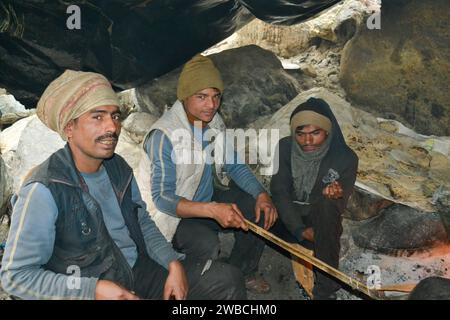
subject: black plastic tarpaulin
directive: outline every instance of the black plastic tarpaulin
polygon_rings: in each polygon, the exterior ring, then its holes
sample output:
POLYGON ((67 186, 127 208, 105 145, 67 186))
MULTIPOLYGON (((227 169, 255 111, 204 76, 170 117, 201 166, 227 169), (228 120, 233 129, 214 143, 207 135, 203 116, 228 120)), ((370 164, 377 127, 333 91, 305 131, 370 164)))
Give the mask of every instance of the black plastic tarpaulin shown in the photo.
POLYGON ((341 0, 175 0, 116 0, 92 1, 0 0, 0 87, 5 88, 28 107, 33 107, 48 83, 65 70, 69 69, 100 72, 110 79, 116 87, 123 89, 136 86, 168 72, 182 64, 195 54, 204 50, 226 38, 255 17, 269 23, 284 25, 296 24, 305 20, 331 6, 341 0), (79 28, 68 28, 68 20, 74 18, 75 11, 67 12, 69 5, 76 5, 79 9, 79 28))

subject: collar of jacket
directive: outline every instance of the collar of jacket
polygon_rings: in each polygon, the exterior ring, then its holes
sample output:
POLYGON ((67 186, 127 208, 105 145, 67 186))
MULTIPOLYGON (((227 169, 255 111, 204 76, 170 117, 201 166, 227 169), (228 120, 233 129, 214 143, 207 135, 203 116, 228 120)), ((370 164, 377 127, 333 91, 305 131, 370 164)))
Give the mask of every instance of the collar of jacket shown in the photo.
MULTIPOLYGON (((69 145, 66 143, 65 147, 54 154, 56 158, 52 165, 51 170, 48 170, 49 175, 48 182, 61 183, 74 187, 80 188, 85 192, 89 192, 88 187, 81 174, 76 168, 69 145)), ((105 168, 109 177, 115 193, 120 203, 121 203, 126 190, 131 182, 133 175, 132 169, 128 165, 120 156, 114 154, 111 158, 104 160, 102 164, 105 168)))

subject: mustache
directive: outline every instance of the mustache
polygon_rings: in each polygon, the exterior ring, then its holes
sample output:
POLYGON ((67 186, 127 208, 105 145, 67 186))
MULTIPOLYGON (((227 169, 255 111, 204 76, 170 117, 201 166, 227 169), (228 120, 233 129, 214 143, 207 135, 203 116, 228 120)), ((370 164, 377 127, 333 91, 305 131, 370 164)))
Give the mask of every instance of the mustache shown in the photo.
POLYGON ((94 140, 97 142, 104 140, 108 140, 112 139, 116 141, 118 140, 118 136, 115 132, 113 133, 107 133, 104 135, 98 137, 94 140))

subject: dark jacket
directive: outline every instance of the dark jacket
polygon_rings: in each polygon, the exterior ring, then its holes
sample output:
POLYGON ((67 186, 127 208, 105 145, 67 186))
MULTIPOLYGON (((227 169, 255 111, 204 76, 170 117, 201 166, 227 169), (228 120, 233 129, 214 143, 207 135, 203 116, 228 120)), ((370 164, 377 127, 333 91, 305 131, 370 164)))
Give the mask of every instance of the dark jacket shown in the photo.
POLYGON ((331 120, 333 133, 329 150, 321 162, 317 178, 311 192, 309 199, 311 206, 306 206, 293 203, 297 199, 294 188, 291 167, 291 151, 293 140, 292 136, 285 137, 279 141, 277 152, 275 156, 279 156, 279 171, 272 177, 270 188, 273 200, 281 219, 286 227, 295 237, 299 239, 305 227, 300 217, 308 214, 312 206, 316 203, 325 199, 322 192, 326 185, 322 180, 324 176, 328 175, 329 169, 331 168, 338 172, 340 177, 337 181, 341 184, 344 193, 342 198, 335 200, 331 200, 336 206, 340 213, 344 211, 347 205, 348 199, 352 192, 356 178, 358 159, 357 155, 346 144, 339 126, 329 106, 327 109, 327 117, 331 120))
MULTIPOLYGON (((109 234, 104 221, 100 206, 91 195, 81 175, 76 169, 68 144, 64 148, 59 150, 50 156, 45 162, 38 166, 26 180, 24 185, 31 183, 38 182, 46 186, 52 194, 58 209, 58 217, 56 221, 56 233, 53 254, 44 268, 54 272, 66 274, 69 266, 74 265, 79 266, 81 273, 81 277, 94 277, 119 283, 128 289, 133 290, 133 278, 132 271, 125 258, 109 234)), ((139 255, 146 254, 145 243, 139 224, 137 214, 138 205, 132 201, 130 183, 133 176, 132 170, 123 158, 116 154, 111 158, 102 162, 110 179, 125 221, 131 237, 137 246, 139 255)))

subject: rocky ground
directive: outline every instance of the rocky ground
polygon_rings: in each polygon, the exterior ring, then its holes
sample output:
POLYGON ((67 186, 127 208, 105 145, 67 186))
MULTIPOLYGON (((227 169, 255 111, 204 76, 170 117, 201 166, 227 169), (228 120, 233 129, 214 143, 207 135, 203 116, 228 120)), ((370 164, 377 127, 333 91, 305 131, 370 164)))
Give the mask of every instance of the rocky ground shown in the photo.
MULTIPOLYGON (((341 249, 340 270, 365 284, 368 277, 369 266, 376 266, 380 268, 380 286, 414 284, 423 279, 434 275, 450 279, 450 246, 439 246, 435 248, 414 253, 401 253, 397 256, 384 255, 371 250, 359 248, 355 246, 351 235, 352 229, 357 228, 359 223, 345 218, 343 222, 344 230, 341 240, 341 249)), ((272 289, 268 294, 258 294, 248 293, 249 299, 274 300, 309 300, 308 294, 297 283, 293 274, 289 254, 284 250, 273 245, 269 245, 265 249, 260 263, 259 272, 271 285, 272 289)), ((337 294, 338 300, 350 300, 371 299, 345 285, 337 294)), ((221 254, 226 256, 229 252, 233 242, 232 234, 225 234, 221 237, 223 245, 221 254)), ((384 299, 407 299, 407 293, 402 292, 386 291, 384 299)))
MULTIPOLYGON (((450 279, 450 245, 438 246, 434 248, 413 253, 401 253, 397 256, 380 254, 372 250, 359 248, 355 246, 351 235, 352 229, 357 228, 359 223, 348 219, 343 220, 344 231, 341 240, 341 249, 340 270, 365 284, 368 277, 369 266, 376 266, 380 268, 380 286, 416 284, 421 280, 431 276, 438 276, 450 279)), ((270 246, 266 246, 260 264, 259 272, 263 275, 272 286, 271 292, 263 295, 249 293, 249 299, 276 300, 309 300, 308 295, 297 283, 293 275, 290 258, 283 249, 270 246)), ((338 300, 350 300, 371 299, 345 285, 337 294, 338 300)), ((408 294, 404 292, 385 291, 384 299, 406 299, 408 294)), ((224 235, 225 245, 229 247, 233 240, 229 235, 224 235)))
MULTIPOLYGON (((367 277, 366 273, 369 266, 379 266, 381 273, 381 285, 414 284, 425 278, 435 275, 450 279, 450 246, 442 246, 412 254, 405 253, 398 256, 390 256, 377 253, 371 250, 359 248, 353 244, 351 233, 352 228, 356 228, 359 222, 344 219, 344 232, 341 239, 341 255, 340 270, 353 277, 365 283, 367 277)), ((250 300, 309 300, 308 294, 297 284, 293 274, 289 254, 273 245, 267 245, 260 262, 259 273, 271 284, 271 291, 267 294, 256 294, 249 292, 248 296, 250 300)), ((346 286, 338 292, 338 300, 355 300, 368 298, 346 286)), ((228 256, 233 243, 233 234, 221 234, 222 247, 221 256, 228 256)), ((386 299, 406 299, 406 293, 392 292, 386 292, 386 299)), ((7 224, 3 222, 0 226, 0 242, 4 243, 7 236, 7 224)), ((0 287, 0 300, 9 299, 8 295, 0 287)))

